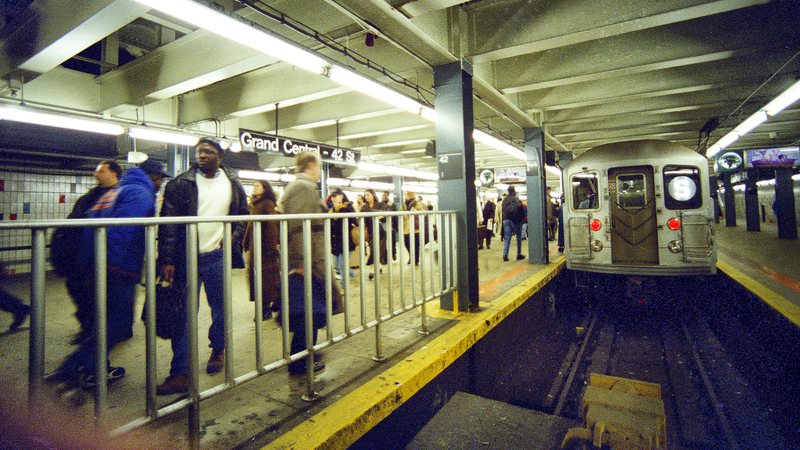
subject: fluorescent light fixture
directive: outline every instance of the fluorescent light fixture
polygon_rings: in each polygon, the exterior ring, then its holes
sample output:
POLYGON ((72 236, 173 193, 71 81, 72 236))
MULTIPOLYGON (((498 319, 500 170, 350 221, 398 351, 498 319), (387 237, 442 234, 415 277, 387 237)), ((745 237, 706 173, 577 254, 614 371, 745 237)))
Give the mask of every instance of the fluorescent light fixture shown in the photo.
POLYGON ((280 174, 272 172, 267 172, 247 170, 239 170, 238 175, 240 179, 255 180, 276 181, 280 181, 280 174))
MULTIPOLYGON (((338 119, 338 123, 344 123, 352 121, 368 119, 397 113, 403 111, 396 108, 394 108, 383 110, 359 114, 338 119)), ((337 119, 327 119, 321 121, 304 124, 292 127, 294 129, 307 129, 320 127, 334 125, 337 123, 337 119)))
POLYGON ((769 186, 777 184, 775 179, 770 179, 768 180, 764 180, 756 182, 757 185, 761 187, 769 186))
POLYGON ((413 150, 406 150, 398 152, 401 154, 412 154, 423 153, 427 150, 425 149, 415 149, 413 150))
POLYGON ((434 123, 436 122, 437 115, 435 110, 434 109, 427 106, 422 106, 422 108, 420 112, 421 117, 434 123))
POLYGON ((558 176, 556 177, 561 178, 562 174, 561 170, 556 167, 548 165, 545 165, 545 170, 553 175, 558 176))
POLYGON ((150 157, 146 154, 135 150, 127 153, 127 160, 129 163, 138 164, 145 161, 150 157))
POLYGON ((422 106, 419 102, 383 85, 343 67, 338 66, 334 66, 330 68, 328 76, 334 81, 362 93, 411 113, 420 114, 422 106))
POLYGON ((732 131, 722 137, 716 144, 720 146, 720 148, 726 148, 739 139, 739 136, 736 132, 732 131))
POLYGON ((429 139, 423 139, 416 139, 390 142, 386 143, 372 145, 369 147, 378 148, 390 147, 424 143, 429 142, 429 139))
POLYGON ((364 189, 373 189, 377 191, 394 190, 394 183, 377 182, 362 180, 352 180, 349 187, 364 189))
POLYGON ((363 161, 361 161, 358 166, 359 169, 370 172, 374 172, 387 175, 393 175, 437 181, 438 179, 438 174, 399 167, 386 165, 363 161))
POLYGON ((379 130, 348 135, 344 135, 339 137, 341 139, 354 139, 366 137, 377 136, 386 134, 397 133, 427 128, 430 125, 426 124, 419 124, 421 125, 416 125, 383 130, 379 130))
POLYGON ((113 123, 97 120, 87 119, 79 117, 70 116, 58 113, 38 111, 27 108, 8 105, 0 105, 0 120, 5 120, 47 126, 108 135, 122 135, 125 131, 124 127, 113 123))
POLYGON ((285 174, 280 174, 280 181, 287 182, 287 183, 290 182, 294 181, 296 178, 297 177, 293 174, 283 173, 285 174))
POLYGON ((423 193, 434 194, 438 193, 438 186, 434 183, 429 183, 425 182, 419 183, 407 182, 409 183, 403 183, 402 188, 403 191, 411 191, 415 193, 423 193))
POLYGON ((350 185, 350 180, 341 178, 333 178, 333 177, 327 179, 327 185, 333 187, 345 187, 350 185))
POLYGON ((774 116, 776 115, 799 99, 800 99, 800 81, 798 81, 762 108, 770 116, 774 116))
POLYGON ((767 121, 768 117, 767 113, 763 110, 759 110, 744 121, 740 124, 734 128, 734 132, 736 132, 740 137, 745 135, 766 121, 767 121))
POLYGON ((526 160, 525 153, 521 150, 516 148, 511 145, 496 138, 478 129, 473 129, 473 138, 477 141, 503 152, 515 158, 522 160, 526 160))
POLYGON ((337 87, 330 89, 301 96, 277 101, 270 103, 234 112, 229 115, 236 117, 242 117, 272 111, 277 107, 284 108, 325 98, 346 93, 352 90, 346 87, 337 87))
POLYGON ((266 54, 313 73, 323 74, 327 65, 326 61, 312 52, 278 38, 225 14, 216 11, 191 0, 135 0, 139 3, 215 34, 266 54))
POLYGON ((141 127, 131 127, 128 131, 129 136, 138 139, 189 146, 195 146, 199 139, 199 137, 191 134, 141 127))
POLYGON ((503 183, 497 183, 494 185, 496 189, 503 190, 507 190, 508 186, 507 184, 503 183))

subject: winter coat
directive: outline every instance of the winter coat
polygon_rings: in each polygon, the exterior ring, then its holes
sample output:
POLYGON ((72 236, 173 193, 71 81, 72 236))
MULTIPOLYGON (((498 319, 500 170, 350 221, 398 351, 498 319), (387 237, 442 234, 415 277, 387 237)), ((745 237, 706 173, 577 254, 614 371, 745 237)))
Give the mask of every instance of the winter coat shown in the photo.
POLYGON ((523 205, 515 193, 511 193, 502 201, 502 214, 503 220, 512 220, 512 222, 519 224, 523 223, 523 205))
MULTIPOLYGON (((366 213, 384 211, 386 206, 381 202, 375 201, 371 207, 366 201, 358 213, 366 213)), ((373 217, 368 217, 364 219, 365 223, 365 227, 370 236, 374 235, 373 234, 373 217)), ((379 236, 378 236, 380 240, 384 240, 386 232, 383 223, 378 223, 379 236)), ((371 240, 368 244, 372 244, 371 240)))
MULTIPOLYGON (((155 213, 155 189, 150 179, 145 172, 138 168, 127 169, 123 175, 118 186, 107 190, 86 212, 86 218, 98 219, 107 218, 131 218, 152 217, 155 213)), ((109 226, 107 230, 107 265, 109 274, 117 275, 138 280, 141 274, 145 249, 144 226, 109 226)), ((82 229, 81 244, 78 256, 80 266, 94 267, 94 227, 86 227, 82 229)))
MULTIPOLYGON (((415 199, 410 200, 405 200, 402 210, 405 211, 425 211, 427 208, 415 199)), ((419 216, 406 216, 404 218, 403 231, 406 235, 410 234, 411 227, 410 222, 419 223, 419 216)), ((419 229, 417 225, 414 228, 414 233, 419 233, 419 229)))
POLYGON ((485 204, 482 212, 482 216, 484 220, 490 220, 494 219, 496 206, 491 200, 487 200, 486 204, 485 204))
MULTIPOLYGON (((198 167, 194 163, 190 169, 169 181, 165 188, 160 216, 165 217, 181 216, 194 217, 198 215, 198 193, 196 181, 198 167)), ((174 265, 179 268, 185 268, 186 238, 186 226, 182 224, 161 224, 158 231, 159 248, 158 262, 159 266, 168 265, 174 265)), ((221 166, 231 184, 231 203, 228 215, 249 215, 245 192, 234 170, 221 166)), ((242 241, 245 230, 244 222, 232 222, 233 249, 234 255, 232 259, 236 269, 236 261, 242 259, 241 255, 242 241)))
MULTIPOLYGON (((343 254, 342 219, 331 219, 331 253, 335 255, 343 254)), ((356 213, 351 202, 343 202, 338 210, 332 207, 329 210, 330 213, 356 213)), ((349 230, 358 225, 358 220, 354 218, 352 219, 348 219, 349 224, 348 229, 349 230)), ((349 251, 355 250, 357 244, 351 239, 349 238, 349 251)))
MULTIPOLYGON (((262 298, 263 304, 267 305, 280 300, 279 285, 280 281, 279 240, 279 221, 263 221, 261 228, 261 258, 262 280, 262 298)), ((255 301, 254 280, 255 273, 254 254, 253 222, 247 222, 243 245, 247 252, 247 262, 250 300, 255 301)), ((262 195, 252 198, 250 208, 250 215, 268 215, 277 214, 275 201, 262 195)))
MULTIPOLYGON (((299 173, 294 181, 287 185, 282 197, 283 213, 288 214, 299 214, 322 213, 326 212, 321 198, 318 193, 316 185, 306 174, 299 173)), ((290 271, 304 268, 303 227, 303 220, 291 220, 287 222, 288 230, 288 263, 290 271)), ((315 277, 325 280, 325 264, 324 245, 320 245, 324 240, 324 229, 323 218, 311 220, 311 232, 312 252, 310 256, 312 261, 312 272, 315 277)))

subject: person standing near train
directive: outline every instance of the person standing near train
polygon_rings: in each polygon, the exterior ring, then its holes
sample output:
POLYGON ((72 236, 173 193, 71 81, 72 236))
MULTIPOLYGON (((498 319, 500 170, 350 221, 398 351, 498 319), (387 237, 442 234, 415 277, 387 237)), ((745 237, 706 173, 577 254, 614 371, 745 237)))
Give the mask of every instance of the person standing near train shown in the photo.
MULTIPOLYGON (((187 171, 177 176, 166 185, 161 213, 161 217, 186 216, 232 216, 249 214, 245 191, 234 170, 222 165, 224 151, 217 140, 203 137, 196 144, 197 160, 187 171)), ((198 224, 198 242, 197 271, 198 281, 204 286, 212 316, 209 337, 212 352, 207 365, 207 374, 219 373, 224 366, 225 354, 223 279, 223 254, 222 247, 224 227, 223 222, 198 224)), ((186 224, 161 224, 159 228, 159 250, 158 261, 163 281, 185 285, 187 281, 186 264, 186 224)), ((171 343, 173 354, 169 376, 157 389, 158 396, 188 392, 189 355, 188 336, 184 332, 180 337, 172 338, 171 343)), ((244 222, 232 222, 233 248, 238 249, 245 230, 244 222)), ((234 268, 241 268, 235 264, 240 258, 233 257, 234 268)))
POLYGON ((517 196, 514 186, 508 186, 508 194, 502 202, 503 229, 504 240, 503 261, 509 261, 508 255, 511 236, 516 234, 517 240, 517 260, 521 260, 525 257, 522 253, 522 242, 523 238, 521 228, 523 222, 524 208, 520 200, 517 196))

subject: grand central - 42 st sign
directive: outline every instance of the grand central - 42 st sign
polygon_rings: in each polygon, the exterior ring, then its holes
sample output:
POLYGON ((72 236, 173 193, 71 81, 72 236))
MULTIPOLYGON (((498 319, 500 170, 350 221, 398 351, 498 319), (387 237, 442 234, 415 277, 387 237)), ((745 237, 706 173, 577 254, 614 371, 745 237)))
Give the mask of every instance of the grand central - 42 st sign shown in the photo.
POLYGON ((355 150, 323 145, 320 144, 260 133, 252 130, 241 129, 239 133, 239 141, 243 149, 258 152, 264 152, 277 154, 288 157, 293 157, 299 153, 311 151, 319 154, 323 161, 341 164, 349 164, 356 165, 360 160, 360 152, 355 150))

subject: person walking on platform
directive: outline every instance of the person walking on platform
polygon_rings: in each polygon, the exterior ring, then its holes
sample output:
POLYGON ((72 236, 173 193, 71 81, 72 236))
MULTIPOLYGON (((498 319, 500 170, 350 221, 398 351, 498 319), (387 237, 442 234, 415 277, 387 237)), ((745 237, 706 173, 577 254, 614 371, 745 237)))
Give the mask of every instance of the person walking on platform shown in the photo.
MULTIPOLYGON (((386 223, 387 220, 391 222, 391 236, 387 236, 391 244, 391 259, 396 261, 397 255, 397 251, 398 229, 397 231, 398 224, 397 217, 395 216, 390 218, 385 218, 383 222, 386 223)), ((384 191, 382 194, 382 202, 384 211, 394 212, 398 211, 397 204, 391 201, 389 191, 384 191)), ((382 263, 386 263, 386 261, 382 261, 382 263)))
MULTIPOLYGON (((236 216, 249 214, 245 191, 234 170, 223 165, 224 151, 217 140, 204 137, 196 144, 197 160, 187 171, 177 176, 166 185, 160 217, 187 216, 236 216)), ((198 284, 204 286, 211 311, 212 321, 208 334, 212 351, 206 367, 207 373, 212 374, 220 372, 224 368, 225 354, 224 306, 223 289, 223 253, 222 248, 224 225, 219 223, 199 223, 198 228, 198 243, 197 270, 198 284)), ((158 231, 158 263, 162 280, 183 286, 187 283, 186 262, 186 224, 161 224, 158 231)), ((188 392, 189 355, 188 336, 184 334, 171 340, 173 354, 169 377, 156 389, 159 396, 188 392)), ((245 229, 244 222, 232 222, 233 268, 244 268, 241 258, 241 244, 245 229)), ((184 317, 177 320, 185 321, 184 317)))
POLYGON ((504 240, 503 261, 509 261, 508 255, 510 244, 511 235, 517 235, 517 260, 525 259, 522 253, 522 242, 523 238, 521 228, 523 221, 524 208, 516 193, 514 186, 508 186, 508 194, 502 202, 502 211, 504 240))
POLYGON ((5 289, 3 287, 7 282, 6 277, 7 277, 5 264, 0 261, 0 310, 2 310, 13 314, 13 320, 9 327, 9 331, 16 331, 30 314, 30 306, 24 303, 5 289))
POLYGON ((547 222, 547 238, 549 242, 555 240, 555 236, 557 225, 557 220, 556 207, 551 196, 552 188, 548 185, 545 190, 545 207, 547 222))
MULTIPOLYGON (((318 329, 326 325, 326 309, 325 290, 326 270, 332 270, 325 265, 324 247, 321 243, 324 239, 324 224, 322 219, 313 219, 311 223, 311 236, 303 236, 303 220, 292 220, 288 222, 289 312, 288 310, 289 328, 293 335, 290 346, 290 354, 296 354, 306 349, 306 333, 312 332, 312 342, 316 345, 318 329), (312 239, 312 253, 306 257, 311 258, 312 277, 312 313, 313 321, 312 330, 306 330, 305 321, 304 238, 312 239)), ((283 210, 284 214, 309 214, 326 212, 325 207, 317 190, 317 185, 321 175, 321 162, 319 156, 312 152, 302 152, 295 157, 296 171, 296 179, 287 185, 282 198, 283 210)), ((289 364, 289 374, 296 375, 306 373, 307 367, 305 358, 289 364)), ((338 288, 332 290, 334 312, 342 302, 338 288)), ((313 367, 314 371, 322 370, 326 365, 317 359, 313 367)), ((282 310, 280 320, 286 312, 282 310)))
MULTIPOLYGON (((368 279, 373 279, 375 271, 374 269, 375 265, 379 265, 386 262, 386 256, 385 243, 386 235, 384 230, 382 224, 378 224, 378 238, 379 243, 377 249, 373 247, 373 240, 372 235, 374 230, 373 225, 374 218, 368 216, 365 220, 366 235, 371 237, 366 243, 370 250, 365 266, 373 266, 373 270, 368 279)), ((383 211, 384 205, 378 201, 375 191, 371 189, 367 189, 364 194, 365 202, 359 212, 363 213, 383 211)))
MULTIPOLYGON (((109 351, 117 344, 132 337, 136 288, 141 278, 145 249, 144 226, 108 226, 106 242, 107 278, 106 304, 107 347, 109 351)), ((155 188, 148 175, 139 168, 131 168, 124 173, 118 186, 106 191, 85 214, 87 219, 118 219, 152 217, 155 211, 155 188)), ((77 350, 67 357, 51 379, 84 388, 92 387, 95 382, 95 335, 93 333, 81 342, 77 350)), ((86 268, 93 268, 95 264, 95 227, 83 227, 79 240, 79 251, 76 261, 76 269, 86 274, 86 268)), ((124 368, 111 366, 107 359, 107 380, 112 381, 120 378, 126 373, 124 368)))
MULTIPOLYGON (((280 301, 279 285, 280 281, 279 240, 279 223, 275 221, 266 221, 262 223, 261 240, 261 266, 262 280, 261 284, 262 298, 262 320, 270 319, 272 315, 273 305, 280 301)), ((250 203, 250 215, 268 215, 277 214, 276 206, 277 198, 275 193, 268 181, 256 180, 253 184, 253 190, 250 203)), ((255 274, 254 253, 253 222, 248 222, 244 238, 244 248, 247 253, 247 266, 250 301, 255 301, 255 274)))
MULTIPOLYGON (((56 273, 66 277, 66 288, 76 308, 75 315, 80 325, 80 330, 70 343, 79 344, 93 333, 94 318, 95 292, 94 269, 93 265, 81 265, 75 264, 80 256, 78 245, 82 231, 79 227, 56 229, 51 240, 51 250, 50 257, 56 273)), ((100 161, 93 174, 98 184, 79 198, 74 205, 67 219, 79 219, 88 218, 87 213, 103 195, 117 186, 122 175, 123 171, 120 165, 112 160, 100 161)))
MULTIPOLYGON (((409 255, 409 259, 407 264, 411 264, 410 256, 411 254, 411 233, 414 233, 414 260, 415 265, 419 265, 420 255, 420 240, 421 238, 419 226, 419 216, 406 216, 403 227, 405 247, 409 255)), ((415 194, 408 190, 405 195, 405 200, 402 211, 425 211, 426 209, 422 202, 416 199, 415 194)))
MULTIPOLYGON (((484 196, 484 205, 482 211, 483 226, 485 227, 485 234, 486 248, 490 250, 491 238, 493 235, 492 229, 493 223, 491 228, 489 223, 494 220, 496 205, 491 199, 484 196)), ((482 242, 483 241, 479 240, 479 249, 483 248, 482 242)))
MULTIPOLYGON (((344 262, 343 255, 345 251, 352 252, 356 247, 356 243, 353 239, 349 239, 349 248, 345 250, 342 232, 342 219, 331 219, 331 252, 334 256, 336 260, 337 276, 341 279, 340 286, 344 289, 344 283, 345 269, 351 278, 355 277, 355 273, 352 269, 344 267, 344 262)), ((346 195, 342 190, 337 188, 330 196, 329 213, 355 213, 352 203, 347 199, 346 195)), ((348 219, 348 230, 351 230, 357 226, 357 219, 348 219)))

